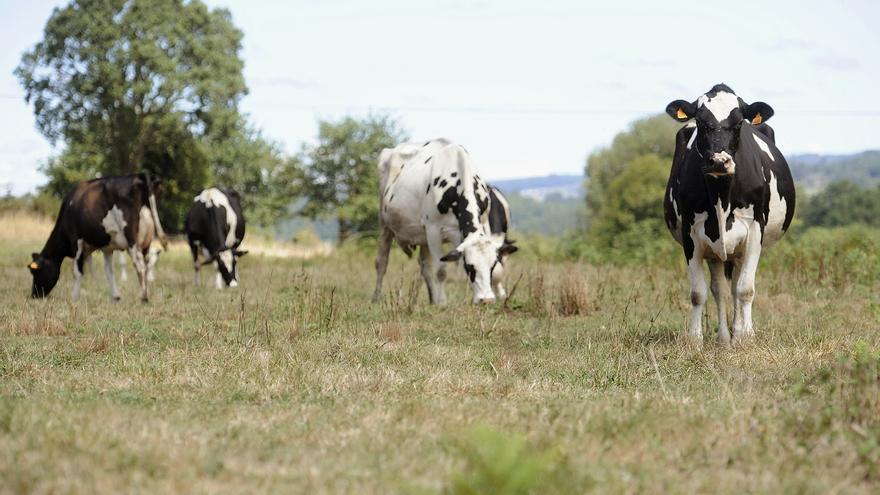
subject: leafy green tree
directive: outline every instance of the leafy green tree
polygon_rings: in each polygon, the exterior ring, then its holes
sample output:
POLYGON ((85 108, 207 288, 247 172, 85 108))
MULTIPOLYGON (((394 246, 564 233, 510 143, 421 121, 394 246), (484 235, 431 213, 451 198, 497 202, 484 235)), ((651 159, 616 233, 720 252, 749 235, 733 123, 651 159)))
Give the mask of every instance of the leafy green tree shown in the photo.
POLYGON ((592 153, 587 160, 586 173, 588 178, 586 189, 587 220, 591 224, 599 214, 605 202, 609 199, 608 190, 612 182, 637 158, 643 155, 652 154, 667 162, 667 170, 669 170, 674 152, 675 133, 682 125, 670 119, 665 113, 639 120, 633 123, 629 129, 616 135, 611 146, 592 153))
POLYGON ((62 195, 74 181, 99 175, 123 174, 148 169, 166 178, 165 196, 179 211, 210 176, 207 150, 199 144, 206 137, 216 144, 234 135, 239 118, 238 103, 246 91, 240 55, 242 33, 232 23, 228 10, 207 8, 200 0, 72 0, 67 6, 55 9, 45 28, 43 40, 24 55, 15 73, 25 90, 27 102, 33 103, 38 128, 53 144, 62 141, 66 146, 61 155, 50 161, 44 169, 50 179, 48 189, 62 195))
POLYGON ((808 198, 803 207, 801 216, 806 226, 834 227, 855 224, 862 224, 880 227, 880 186, 872 189, 865 189, 847 180, 840 180, 830 184, 822 191, 813 196, 808 198))
POLYGON ((591 227, 591 233, 595 236, 595 240, 602 245, 624 250, 635 248, 639 245, 653 242, 656 238, 666 237, 662 205, 670 165, 669 160, 651 153, 636 157, 628 165, 609 185, 605 193, 606 201, 602 203, 591 227), (630 231, 637 231, 641 240, 625 234, 630 231))
POLYGON ((289 207, 295 198, 300 187, 301 177, 298 157, 284 158, 278 145, 264 138, 259 131, 241 121, 236 131, 230 138, 212 144, 209 148, 210 160, 213 166, 214 180, 217 184, 234 189, 242 194, 243 206, 248 222, 264 227, 268 227, 286 215, 289 207))
POLYGON ((305 162, 303 166, 303 194, 307 200, 300 213, 311 218, 335 216, 339 227, 338 238, 340 244, 353 233, 375 233, 378 228, 378 180, 376 169, 378 156, 383 148, 393 147, 406 138, 406 134, 397 122, 388 116, 371 115, 363 119, 348 117, 338 121, 319 121, 318 144, 305 150, 305 162))

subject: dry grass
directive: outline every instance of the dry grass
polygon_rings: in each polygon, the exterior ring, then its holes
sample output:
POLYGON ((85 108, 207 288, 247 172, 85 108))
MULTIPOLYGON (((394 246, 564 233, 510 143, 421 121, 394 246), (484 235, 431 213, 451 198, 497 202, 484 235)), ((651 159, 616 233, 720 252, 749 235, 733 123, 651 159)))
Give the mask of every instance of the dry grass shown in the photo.
POLYGON ((569 316, 586 315, 590 308, 590 299, 587 285, 583 275, 575 271, 568 271, 561 279, 558 292, 559 296, 558 311, 563 316, 569 316))
POLYGON ((382 304, 369 304, 374 275, 370 253, 338 253, 313 259, 244 257, 241 289, 234 292, 192 287, 189 254, 175 249, 160 261, 152 303, 140 304, 134 282, 123 286, 123 303, 111 304, 103 276, 85 280, 82 300, 70 304, 69 261, 59 286, 48 301, 28 300, 28 272, 18 260, 43 241, 0 241, 0 449, 0 493, 87 493, 156 492, 267 493, 511 492, 552 493, 718 492, 877 493, 880 434, 877 411, 880 287, 760 284, 755 309, 758 336, 751 346, 727 350, 712 343, 713 322, 701 350, 683 346, 678 340, 688 307, 684 267, 625 268, 559 265, 513 256, 510 281, 526 274, 508 306, 473 307, 463 280, 450 280, 448 308, 428 307, 415 262, 394 251, 382 304), (565 298, 573 316, 559 316, 565 298))
POLYGON ((49 235, 53 226, 52 220, 34 213, 19 211, 5 211, 0 213, 0 241, 44 241, 49 235))

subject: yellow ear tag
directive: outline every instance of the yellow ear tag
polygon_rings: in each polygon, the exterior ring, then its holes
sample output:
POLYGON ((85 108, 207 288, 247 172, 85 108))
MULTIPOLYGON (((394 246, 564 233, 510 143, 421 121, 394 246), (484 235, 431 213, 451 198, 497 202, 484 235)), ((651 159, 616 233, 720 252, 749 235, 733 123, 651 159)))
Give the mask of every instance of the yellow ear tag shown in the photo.
POLYGON ((32 262, 29 266, 30 269, 35 270, 39 268, 39 266, 36 262, 32 262))
POLYGON ((689 118, 687 114, 680 108, 678 108, 676 113, 676 117, 679 119, 687 119, 689 118))
POLYGON ((762 123, 763 119, 760 113, 757 113, 751 122, 754 125, 758 125, 762 123))

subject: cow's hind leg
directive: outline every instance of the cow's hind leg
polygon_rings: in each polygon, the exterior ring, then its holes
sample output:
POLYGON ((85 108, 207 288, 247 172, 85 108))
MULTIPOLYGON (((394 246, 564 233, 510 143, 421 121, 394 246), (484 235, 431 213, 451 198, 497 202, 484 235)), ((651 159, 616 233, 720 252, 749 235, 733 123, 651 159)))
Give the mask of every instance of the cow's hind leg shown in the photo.
POLYGON ((386 227, 383 227, 379 239, 377 256, 375 261, 376 277, 376 283, 372 299, 372 303, 378 303, 381 297, 382 284, 387 268, 393 235, 392 231, 386 227))
POLYGON ((132 246, 128 250, 130 256, 136 272, 141 292, 141 300, 147 302, 149 298, 146 274, 146 263, 142 250, 136 246, 132 246))
POLYGON ((717 337, 719 343, 726 345, 730 343, 730 335, 728 327, 725 297, 727 282, 724 272, 724 262, 717 259, 709 259, 708 263, 711 277, 710 288, 716 303, 718 318, 718 332, 717 337))
POLYGON ((111 250, 104 250, 104 269, 111 291, 111 297, 114 302, 120 301, 120 294, 116 283, 114 271, 114 265, 115 251, 111 250))

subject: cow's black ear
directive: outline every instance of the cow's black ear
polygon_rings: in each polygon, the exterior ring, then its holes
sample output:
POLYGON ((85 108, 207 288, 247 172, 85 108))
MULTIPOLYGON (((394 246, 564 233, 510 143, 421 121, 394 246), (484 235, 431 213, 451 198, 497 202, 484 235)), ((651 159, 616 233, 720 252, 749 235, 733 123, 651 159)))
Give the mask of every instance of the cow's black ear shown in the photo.
POLYGON ((233 253, 235 256, 240 257, 245 255, 249 253, 249 251, 247 250, 235 250, 233 253))
POLYGON ((509 255, 515 253, 519 248, 515 245, 506 241, 499 249, 499 254, 505 255, 509 255))
POLYGON ((691 119, 695 116, 696 110, 695 106, 693 103, 682 100, 675 100, 666 106, 666 113, 674 119, 680 122, 685 122, 691 119))
POLYGON ((774 114, 772 107, 764 102, 756 102, 744 106, 743 111, 743 116, 747 119, 754 125, 758 125, 770 119, 774 114))
POLYGON ((440 261, 447 262, 452 262, 457 261, 461 258, 462 254, 461 252, 457 250, 453 250, 441 258, 440 257, 440 261))

